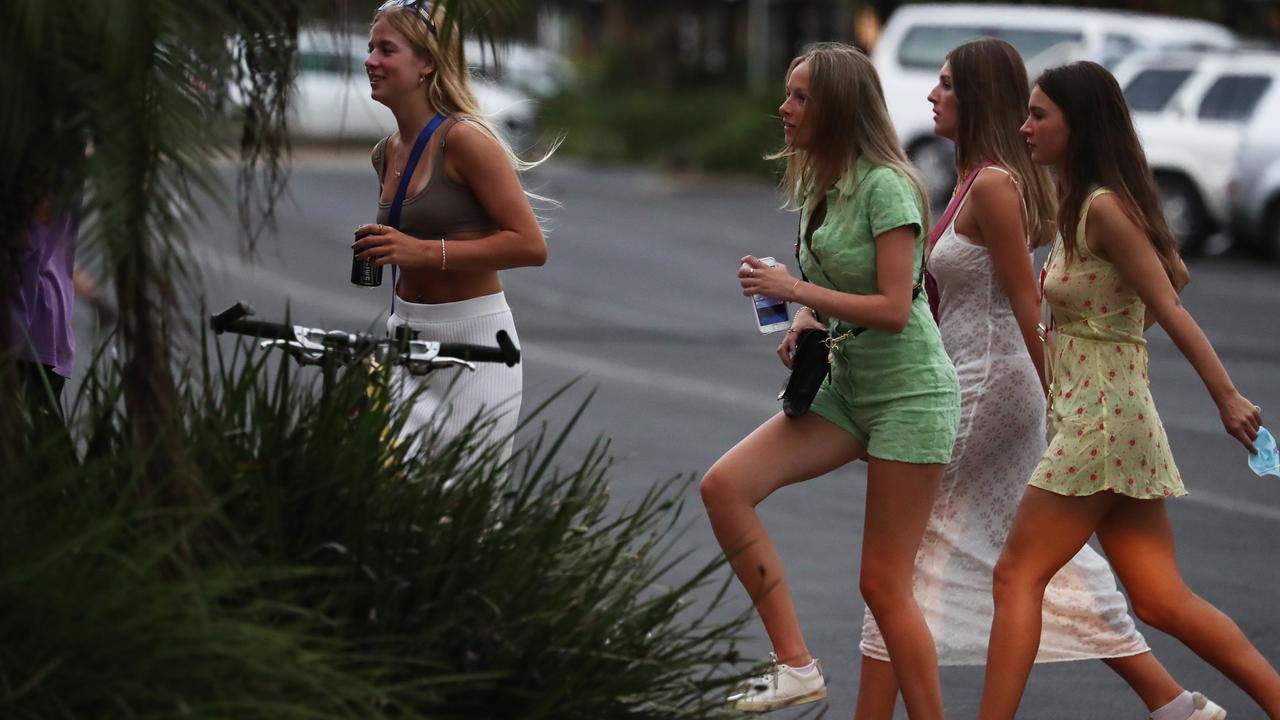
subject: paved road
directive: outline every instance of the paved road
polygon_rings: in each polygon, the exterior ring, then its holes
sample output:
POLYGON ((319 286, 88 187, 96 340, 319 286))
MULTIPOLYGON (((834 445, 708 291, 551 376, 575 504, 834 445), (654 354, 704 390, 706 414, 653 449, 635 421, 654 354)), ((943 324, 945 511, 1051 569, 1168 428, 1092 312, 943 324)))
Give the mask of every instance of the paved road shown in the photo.
MULTIPOLYGON (((637 170, 597 170, 556 162, 531 176, 532 188, 563 203, 543 211, 550 223, 550 261, 544 268, 515 270, 503 276, 526 349, 526 408, 577 377, 572 400, 597 390, 570 453, 576 453, 600 433, 613 438, 615 494, 621 503, 638 497, 657 479, 699 472, 776 409, 775 393, 785 373, 772 354, 777 337, 760 337, 753 328, 748 302, 738 294, 734 272, 743 253, 789 257, 794 222, 770 187, 758 183, 676 179, 637 170)), ((1192 497, 1171 504, 1185 576, 1192 587, 1233 616, 1273 663, 1280 663, 1280 565, 1280 478, 1258 479, 1247 470, 1243 451, 1221 431, 1216 412, 1194 373, 1158 329, 1151 338, 1153 385, 1192 497)), ((266 316, 282 313, 287 302, 298 323, 365 328, 384 311, 388 290, 362 291, 347 284, 351 228, 372 218, 374 183, 365 155, 312 151, 296 161, 291 193, 280 208, 278 241, 268 241, 252 265, 237 256, 233 221, 215 218, 197 236, 194 249, 210 307, 248 298, 266 316)), ((761 510, 784 556, 811 648, 825 662, 831 690, 828 718, 851 717, 857 677, 856 650, 862 607, 856 587, 865 472, 860 464, 777 494, 761 510)), ((1204 327, 1237 383, 1280 428, 1280 338, 1276 333, 1280 302, 1280 267, 1221 256, 1196 262, 1184 301, 1204 327)), ((1141 704, 1098 662, 1038 667, 1033 674, 1022 718, 1144 718, 1141 704)), ((1150 630, 1146 633, 1161 658, 1187 686, 1202 689, 1240 718, 1262 717, 1246 697, 1178 644, 1150 630)), ((980 692, 981 669, 945 669, 943 679, 949 718, 974 717, 980 692)), ((705 560, 717 552, 694 489, 690 489, 688 540, 705 560)), ((769 648, 757 625, 746 651, 763 657, 769 648)), ((553 407, 551 418, 562 418, 572 410, 573 401, 553 407)))

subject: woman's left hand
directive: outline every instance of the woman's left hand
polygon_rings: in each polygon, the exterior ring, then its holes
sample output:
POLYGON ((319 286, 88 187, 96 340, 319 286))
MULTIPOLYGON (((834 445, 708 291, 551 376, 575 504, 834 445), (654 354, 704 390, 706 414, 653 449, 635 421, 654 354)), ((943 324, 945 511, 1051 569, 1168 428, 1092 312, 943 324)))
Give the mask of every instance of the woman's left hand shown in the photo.
POLYGON ((757 294, 779 300, 790 301, 794 300, 794 291, 798 284, 798 279, 791 275, 786 266, 780 263, 770 266, 753 256, 744 256, 738 274, 744 296, 757 294))
POLYGON ((394 228, 380 224, 361 225, 356 231, 357 240, 353 244, 353 248, 360 253, 360 259, 372 261, 377 267, 392 264, 405 268, 427 268, 438 267, 438 259, 433 265, 431 251, 435 248, 435 244, 411 237, 394 228))
POLYGON ((1260 408, 1252 403, 1238 392, 1234 392, 1231 397, 1219 403, 1220 414, 1224 427, 1228 433, 1234 437, 1252 454, 1256 454, 1257 450, 1252 441, 1257 439, 1258 429, 1262 423, 1262 418, 1260 408))

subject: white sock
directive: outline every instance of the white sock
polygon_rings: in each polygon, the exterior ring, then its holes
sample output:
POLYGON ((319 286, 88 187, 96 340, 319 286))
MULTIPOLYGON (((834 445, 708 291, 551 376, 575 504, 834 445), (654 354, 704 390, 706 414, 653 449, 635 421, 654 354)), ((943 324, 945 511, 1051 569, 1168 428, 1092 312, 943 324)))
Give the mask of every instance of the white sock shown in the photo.
POLYGON ((1195 711, 1192 692, 1184 690, 1181 694, 1165 705, 1152 712, 1150 716, 1151 720, 1188 720, 1195 711))
MULTIPOLYGON (((810 674, 817 671, 816 660, 811 659, 810 663, 803 666, 792 667, 792 671, 802 674, 810 674)), ((1178 720, 1186 720, 1186 718, 1181 718, 1178 720)))

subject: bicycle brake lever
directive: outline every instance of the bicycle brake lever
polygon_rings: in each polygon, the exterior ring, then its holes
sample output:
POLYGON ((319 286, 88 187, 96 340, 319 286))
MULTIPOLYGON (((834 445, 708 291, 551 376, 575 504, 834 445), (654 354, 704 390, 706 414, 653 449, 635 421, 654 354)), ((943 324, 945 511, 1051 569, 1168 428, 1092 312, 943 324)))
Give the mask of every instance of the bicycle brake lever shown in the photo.
POLYGON ((442 356, 438 356, 425 360, 410 360, 406 365, 411 375, 419 376, 428 374, 433 370, 449 367, 462 367, 474 372, 477 369, 475 363, 458 358, 442 356))
POLYGON ((300 365, 320 365, 325 354, 324 348, 316 349, 295 341, 277 340, 265 340, 260 343, 260 348, 265 349, 273 348, 285 350, 300 365))

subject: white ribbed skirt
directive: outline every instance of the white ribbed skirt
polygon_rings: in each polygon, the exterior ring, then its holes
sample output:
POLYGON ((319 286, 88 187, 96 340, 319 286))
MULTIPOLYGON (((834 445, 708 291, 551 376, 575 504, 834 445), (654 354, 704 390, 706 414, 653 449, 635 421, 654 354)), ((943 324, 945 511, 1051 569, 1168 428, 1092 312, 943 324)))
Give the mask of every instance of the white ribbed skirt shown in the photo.
MULTIPOLYGON (((436 370, 426 376, 418 377, 398 368, 392 382, 399 399, 406 399, 425 385, 414 401, 406 431, 413 431, 429 426, 439 431, 441 440, 457 437, 479 413, 485 413, 493 419, 491 440, 505 443, 502 460, 510 456, 513 436, 518 423, 523 387, 522 364, 509 367, 500 363, 478 363, 475 371, 459 368, 436 370)), ((494 346, 497 331, 504 329, 518 348, 520 343, 504 293, 500 293, 454 302, 435 304, 412 303, 397 297, 393 312, 387 321, 388 334, 404 324, 419 332, 419 340, 466 343, 494 346)))

